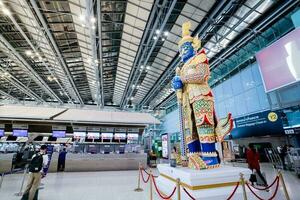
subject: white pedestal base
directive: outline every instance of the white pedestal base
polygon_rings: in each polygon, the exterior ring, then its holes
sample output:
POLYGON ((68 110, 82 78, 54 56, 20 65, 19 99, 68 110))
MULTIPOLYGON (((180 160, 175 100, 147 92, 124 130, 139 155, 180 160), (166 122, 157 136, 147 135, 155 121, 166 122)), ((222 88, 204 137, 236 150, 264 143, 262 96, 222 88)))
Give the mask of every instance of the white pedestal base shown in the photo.
MULTIPOLYGON (((240 173, 244 173, 245 180, 249 180, 251 172, 249 169, 236 167, 226 166, 222 166, 219 168, 214 169, 202 170, 198 171, 187 168, 177 167, 175 168, 171 167, 167 164, 159 164, 157 168, 159 169, 160 175, 156 180, 159 188, 164 194, 169 195, 177 184, 173 181, 179 177, 180 181, 186 185, 185 189, 196 199, 203 200, 203 199, 212 200, 226 200, 233 191, 235 187, 234 182, 238 182, 240 179, 240 173), (207 187, 207 185, 216 186, 215 188, 207 187)), ((242 187, 240 186, 232 199, 239 200, 243 199, 242 187)), ((191 199, 183 190, 181 186, 181 200, 187 200, 191 199)), ((177 192, 171 199, 177 199, 177 192)), ((251 197, 250 193, 248 196, 251 197)))

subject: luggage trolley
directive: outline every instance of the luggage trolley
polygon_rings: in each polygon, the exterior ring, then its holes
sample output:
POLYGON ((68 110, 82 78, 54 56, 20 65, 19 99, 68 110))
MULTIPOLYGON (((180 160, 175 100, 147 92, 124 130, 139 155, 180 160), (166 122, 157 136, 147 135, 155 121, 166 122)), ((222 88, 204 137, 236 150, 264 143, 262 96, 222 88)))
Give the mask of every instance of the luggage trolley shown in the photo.
POLYGON ((270 162, 271 162, 274 168, 277 169, 282 169, 283 167, 282 162, 280 158, 279 154, 277 150, 273 148, 265 148, 265 152, 269 161, 270 162))
POLYGON ((292 166, 292 168, 300 179, 300 148, 291 148, 289 152, 288 151, 288 155, 290 159, 292 166))

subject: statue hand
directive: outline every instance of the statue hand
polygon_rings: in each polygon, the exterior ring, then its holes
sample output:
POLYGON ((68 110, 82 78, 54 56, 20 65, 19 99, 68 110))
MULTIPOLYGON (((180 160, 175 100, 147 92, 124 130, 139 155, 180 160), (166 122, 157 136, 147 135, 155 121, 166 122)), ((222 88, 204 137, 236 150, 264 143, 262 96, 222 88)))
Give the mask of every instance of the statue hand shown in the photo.
POLYGON ((172 81, 173 88, 176 90, 182 89, 183 88, 183 84, 181 80, 180 76, 175 76, 172 81))

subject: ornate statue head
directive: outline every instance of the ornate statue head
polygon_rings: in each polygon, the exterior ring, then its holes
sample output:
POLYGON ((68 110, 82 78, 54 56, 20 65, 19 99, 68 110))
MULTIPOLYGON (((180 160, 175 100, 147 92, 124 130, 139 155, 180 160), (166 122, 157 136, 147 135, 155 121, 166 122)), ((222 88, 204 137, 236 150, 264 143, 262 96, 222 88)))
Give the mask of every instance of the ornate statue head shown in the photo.
POLYGON ((196 54, 197 50, 199 49, 201 45, 201 41, 196 37, 194 38, 190 36, 190 34, 189 30, 191 26, 190 22, 184 22, 182 26, 182 38, 178 43, 180 55, 184 63, 196 54))

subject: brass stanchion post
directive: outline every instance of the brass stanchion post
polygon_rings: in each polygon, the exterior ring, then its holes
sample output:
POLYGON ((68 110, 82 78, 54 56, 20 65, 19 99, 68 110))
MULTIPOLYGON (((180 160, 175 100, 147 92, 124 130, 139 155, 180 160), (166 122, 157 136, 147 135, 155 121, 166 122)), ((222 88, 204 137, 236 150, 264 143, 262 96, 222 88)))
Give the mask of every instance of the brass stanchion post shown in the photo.
POLYGON ((181 196, 180 185, 180 179, 178 178, 176 179, 177 187, 177 200, 181 200, 181 196))
POLYGON ((144 190, 140 187, 140 177, 142 172, 141 169, 142 171, 141 163, 139 162, 138 177, 138 187, 133 191, 140 192, 144 190))
POLYGON ((279 180, 281 181, 283 188, 286 199, 286 200, 290 200, 290 198, 288 194, 286 186, 284 181, 283 176, 281 172, 282 171, 278 171, 279 180))
POLYGON ((242 186, 243 192, 243 199, 246 200, 247 200, 247 197, 245 183, 244 174, 242 173, 240 173, 240 181, 242 186))
POLYGON ((150 168, 150 176, 149 174, 150 178, 150 200, 153 200, 153 195, 152 182, 153 182, 152 177, 152 171, 150 168))

